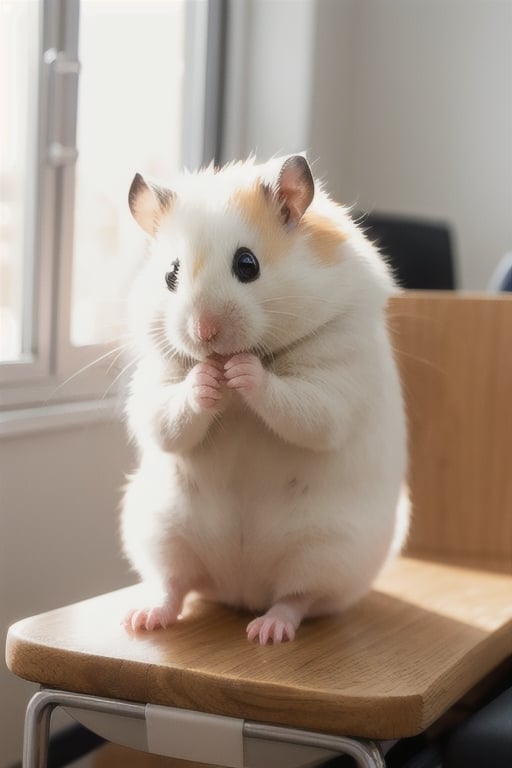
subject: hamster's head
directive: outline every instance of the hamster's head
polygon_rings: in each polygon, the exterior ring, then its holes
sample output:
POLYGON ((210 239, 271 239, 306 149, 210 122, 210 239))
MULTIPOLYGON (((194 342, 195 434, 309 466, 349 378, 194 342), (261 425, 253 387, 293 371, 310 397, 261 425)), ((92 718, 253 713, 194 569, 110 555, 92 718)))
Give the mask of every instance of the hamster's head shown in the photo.
POLYGON ((308 163, 301 154, 257 166, 252 161, 180 176, 170 189, 136 175, 129 191, 129 205, 134 218, 151 238, 151 250, 135 289, 136 323, 146 329, 146 337, 164 353, 180 354, 199 361, 213 354, 227 356, 249 350, 261 356, 273 354, 312 333, 338 313, 343 302, 336 274, 342 260, 341 250, 347 236, 340 222, 312 207, 315 185, 308 163))

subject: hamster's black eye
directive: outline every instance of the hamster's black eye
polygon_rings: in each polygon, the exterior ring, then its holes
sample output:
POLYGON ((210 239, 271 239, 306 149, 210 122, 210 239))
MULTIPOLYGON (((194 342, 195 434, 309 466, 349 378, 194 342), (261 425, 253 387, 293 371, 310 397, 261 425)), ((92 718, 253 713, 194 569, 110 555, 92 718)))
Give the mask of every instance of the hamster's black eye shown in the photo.
POLYGON ((171 270, 165 274, 165 280, 167 287, 170 291, 175 291, 177 284, 179 269, 180 265, 179 260, 172 261, 171 270))
POLYGON ((233 259, 232 269, 233 273, 238 279, 240 282, 245 283, 256 280, 260 274, 260 268, 258 260, 251 250, 246 247, 239 247, 236 252, 233 259))

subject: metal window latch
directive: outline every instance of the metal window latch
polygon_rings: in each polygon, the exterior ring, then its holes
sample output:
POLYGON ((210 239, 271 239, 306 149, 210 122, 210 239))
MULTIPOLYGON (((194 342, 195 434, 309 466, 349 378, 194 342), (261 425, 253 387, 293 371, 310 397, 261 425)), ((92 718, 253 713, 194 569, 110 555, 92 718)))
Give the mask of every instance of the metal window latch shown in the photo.
POLYGON ((78 90, 78 82, 80 70, 80 63, 77 59, 71 58, 65 53, 54 48, 50 48, 44 52, 44 63, 47 73, 48 103, 46 156, 48 163, 54 167, 59 167, 76 163, 78 156, 78 150, 76 146, 76 133, 78 90))

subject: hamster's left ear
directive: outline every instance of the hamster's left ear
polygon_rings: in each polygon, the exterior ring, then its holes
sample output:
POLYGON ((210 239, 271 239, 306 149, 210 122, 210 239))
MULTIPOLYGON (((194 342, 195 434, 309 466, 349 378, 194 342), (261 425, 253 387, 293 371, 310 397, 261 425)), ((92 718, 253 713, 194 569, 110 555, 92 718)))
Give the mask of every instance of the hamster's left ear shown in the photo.
POLYGON ((276 190, 276 195, 284 223, 293 226, 297 225, 313 200, 314 194, 314 180, 307 160, 301 155, 290 156, 283 164, 278 175, 276 190))
POLYGON ((169 210, 175 195, 172 191, 156 184, 143 178, 138 172, 134 177, 129 190, 128 199, 130 210, 133 216, 141 228, 153 237, 158 230, 162 216, 165 212, 169 210))

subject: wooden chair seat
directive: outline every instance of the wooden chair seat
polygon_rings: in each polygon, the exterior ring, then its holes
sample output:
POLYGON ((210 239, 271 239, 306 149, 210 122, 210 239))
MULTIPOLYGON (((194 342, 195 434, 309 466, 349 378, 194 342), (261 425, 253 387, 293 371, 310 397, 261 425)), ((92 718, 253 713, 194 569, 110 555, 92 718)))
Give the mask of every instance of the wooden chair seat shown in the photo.
MULTIPOLYGON (((264 723, 324 734, 323 745, 335 736, 356 739, 385 740, 418 735, 512 653, 512 299, 413 293, 391 301, 389 323, 401 372, 408 413, 410 453, 409 482, 413 507, 413 522, 406 554, 383 574, 368 597, 341 616, 305 622, 293 643, 270 648, 248 643, 244 632, 249 616, 199 601, 189 602, 184 619, 168 630, 134 636, 128 634, 119 622, 128 608, 141 602, 139 585, 20 621, 8 631, 7 664, 15 674, 51 689, 102 697, 116 704, 125 701, 181 708, 264 723)), ((37 744, 48 730, 48 703, 43 692, 28 714, 27 767, 39 766, 37 744)), ((373 757, 371 740, 359 765, 384 766, 381 756, 373 757)))
POLYGON ((186 617, 168 630, 130 636, 119 623, 126 609, 137 600, 138 585, 17 622, 10 630, 7 647, 7 662, 13 673, 48 687, 112 698, 178 707, 337 734, 383 739, 411 736, 424 730, 465 693, 511 653, 512 609, 512 576, 405 558, 401 559, 383 575, 369 597, 340 617, 312 620, 303 625, 295 643, 263 647, 247 642, 244 630, 248 617, 227 609, 198 601, 190 603, 186 617))

